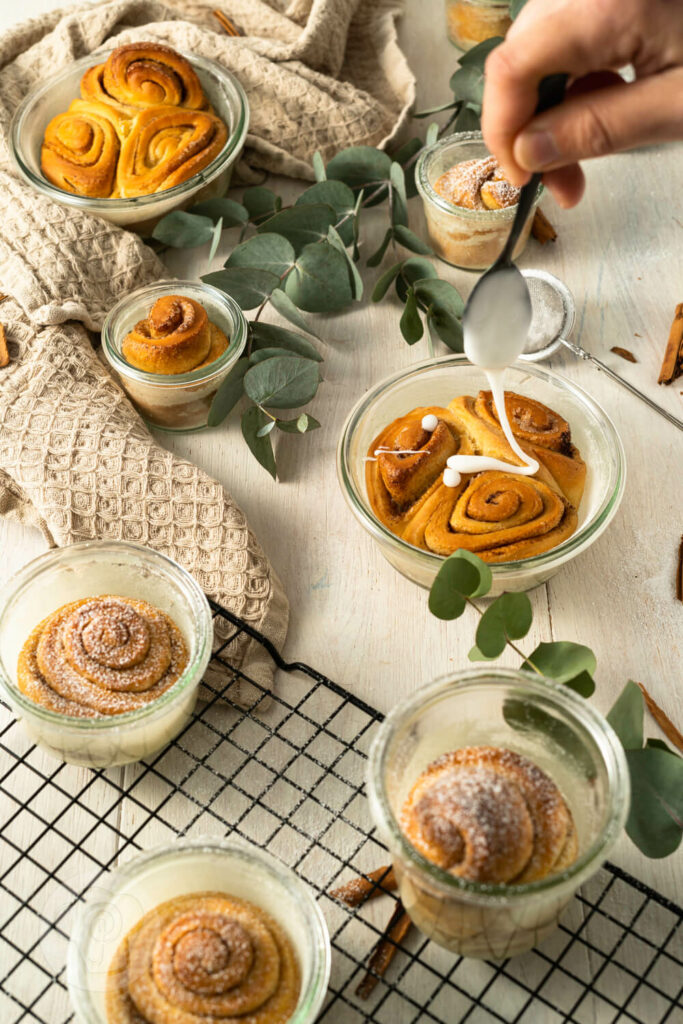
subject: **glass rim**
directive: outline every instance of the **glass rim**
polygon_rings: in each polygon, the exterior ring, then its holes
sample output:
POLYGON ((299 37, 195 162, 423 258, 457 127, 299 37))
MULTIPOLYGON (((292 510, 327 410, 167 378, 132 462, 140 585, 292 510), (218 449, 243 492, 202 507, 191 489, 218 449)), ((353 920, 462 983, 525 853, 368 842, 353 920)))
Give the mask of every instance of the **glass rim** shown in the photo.
POLYGON ((88 54, 47 78, 25 96, 13 114, 9 129, 11 157, 22 175, 36 190, 50 198, 95 213, 107 214, 120 213, 168 200, 179 199, 215 179, 240 151, 248 131, 250 111, 246 93, 237 78, 217 61, 179 49, 175 51, 187 59, 190 64, 209 74, 213 73, 239 107, 237 122, 220 153, 204 168, 185 181, 165 190, 134 197, 88 197, 69 192, 51 183, 41 174, 36 174, 28 165, 24 157, 24 120, 36 102, 63 80, 71 76, 75 69, 87 69, 106 59, 116 48, 108 47, 88 54))
POLYGON ((124 296, 109 310, 102 327, 102 347, 108 361, 122 377, 169 389, 206 383, 223 374, 236 362, 246 346, 248 329, 246 319, 241 308, 231 296, 215 287, 200 281, 172 279, 168 278, 146 284, 124 296), (232 324, 232 329, 228 347, 224 353, 207 366, 178 374, 161 374, 143 370, 130 364, 117 349, 115 341, 116 322, 132 304, 147 295, 159 298, 166 294, 182 294, 182 289, 193 289, 209 296, 222 307, 232 324))
POLYGON ((22 693, 14 683, 0 655, 0 685, 11 705, 19 706, 26 715, 63 728, 83 732, 96 731, 100 733, 112 732, 140 722, 173 704, 201 680, 204 658, 211 647, 213 628, 211 612, 206 596, 195 579, 178 563, 154 549, 133 542, 96 540, 50 549, 33 559, 12 575, 3 588, 0 606, 0 634, 7 610, 18 593, 53 563, 71 554, 110 549, 140 556, 156 561, 166 576, 172 575, 190 592, 198 644, 198 649, 182 674, 171 687, 146 706, 116 715, 108 715, 97 718, 67 715, 41 706, 22 693))
MULTIPOLYGON (((172 845, 159 845, 138 854, 124 864, 112 869, 98 885, 105 889, 108 899, 113 900, 129 880, 134 878, 155 863, 172 860, 192 851, 199 855, 211 853, 234 857, 256 865, 256 869, 266 872, 291 895, 292 899, 305 908, 308 937, 312 938, 310 945, 311 976, 305 989, 302 985, 297 1008, 288 1024, 312 1024, 326 995, 331 967, 331 951, 329 931, 320 907, 302 878, 292 869, 264 848, 251 844, 240 838, 203 835, 195 838, 178 837, 172 845)), ((76 952, 83 947, 89 935, 89 914, 93 913, 86 894, 86 901, 79 909, 70 939, 67 955, 67 982, 70 993, 83 972, 82 962, 77 959, 76 952)), ((300 959, 298 946, 290 935, 290 939, 300 959)))
POLYGON ((622 831, 627 817, 631 792, 629 771, 623 747, 608 721, 590 702, 564 685, 525 670, 482 666, 440 676, 394 706, 380 725, 369 752, 367 774, 368 795, 380 828, 398 845, 401 855, 447 894, 458 893, 497 900, 516 901, 529 896, 540 895, 569 883, 589 870, 591 865, 605 860, 622 831), (603 757, 613 799, 607 818, 593 842, 575 861, 562 871, 538 880, 517 885, 474 882, 454 875, 425 858, 405 837, 387 798, 384 785, 384 768, 390 742, 400 724, 429 701, 438 701, 439 697, 453 688, 473 690, 483 685, 498 686, 504 682, 516 683, 521 695, 545 699, 573 715, 590 734, 603 757))
MULTIPOLYGON (((471 209, 458 205, 447 200, 435 190, 429 178, 429 170, 432 159, 442 150, 449 146, 456 146, 462 143, 480 142, 484 146, 483 133, 479 130, 459 132, 444 136, 422 151, 418 159, 415 171, 415 183, 423 202, 430 203, 439 208, 442 212, 467 218, 497 222, 513 219, 518 203, 498 209, 471 209)), ((543 183, 539 183, 532 209, 537 205, 544 191, 543 183)))
MULTIPOLYGON (((522 373, 549 382, 567 390, 591 411, 610 440, 616 461, 612 484, 592 518, 587 520, 568 538, 552 549, 526 558, 489 564, 495 581, 522 571, 552 566, 556 562, 563 563, 572 555, 576 555, 600 535, 618 509, 625 489, 626 473, 625 453, 621 439, 611 419, 603 409, 583 388, 554 371, 541 368, 537 363, 520 361, 511 365, 522 373)), ((412 376, 439 366, 473 366, 464 354, 450 354, 417 363, 382 380, 364 394, 352 409, 343 426, 337 449, 337 473, 342 492, 351 510, 361 524, 378 542, 388 544, 397 551, 410 554, 417 561, 437 572, 447 556, 414 546, 392 532, 376 516, 356 486, 350 464, 350 446, 359 420, 372 404, 394 385, 412 376)))

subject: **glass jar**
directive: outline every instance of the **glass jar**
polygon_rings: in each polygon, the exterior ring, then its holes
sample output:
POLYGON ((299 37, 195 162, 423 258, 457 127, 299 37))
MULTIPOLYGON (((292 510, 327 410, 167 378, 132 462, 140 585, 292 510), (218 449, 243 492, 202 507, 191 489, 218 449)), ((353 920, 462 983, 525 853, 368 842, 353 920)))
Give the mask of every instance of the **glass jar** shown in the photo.
MULTIPOLYGON (((617 431, 606 413, 583 389, 556 373, 534 364, 520 362, 507 369, 506 388, 541 402, 562 415, 571 426, 572 438, 587 466, 586 486, 578 510, 578 525, 575 533, 553 549, 528 558, 490 565, 493 581, 491 597, 506 591, 528 590, 550 579, 566 563, 588 548, 605 530, 615 515, 623 496, 626 474, 625 453, 617 431)), ((414 546, 394 534, 375 516, 369 501, 365 478, 366 455, 375 437, 393 420, 420 406, 447 405, 457 395, 474 395, 488 387, 483 371, 469 363, 465 355, 450 355, 414 365, 381 381, 365 394, 351 412, 342 430, 337 453, 337 473, 343 494, 354 515, 377 543, 381 552, 398 572, 424 587, 430 587, 444 560, 443 556, 414 546)))
POLYGON ((623 746, 607 721, 590 703, 565 687, 525 672, 485 666, 438 679, 395 707, 381 726, 371 749, 368 770, 368 791, 372 816, 392 856, 404 908, 421 931, 440 945, 462 956, 499 959, 524 952, 545 939, 556 927, 560 915, 578 888, 600 868, 623 830, 630 802, 630 782, 623 746), (398 825, 400 811, 415 780, 434 759, 444 753, 481 744, 508 748, 536 763, 556 783, 571 811, 578 834, 579 852, 573 864, 553 876, 521 885, 483 884, 459 878, 425 859, 409 842, 398 825))
POLYGON ((214 111, 226 124, 229 134, 225 147, 209 165, 186 181, 164 191, 131 198, 93 198, 69 193, 48 181, 41 172, 40 155, 46 127, 53 117, 67 109, 72 101, 80 96, 80 80, 87 69, 106 60, 113 50, 107 49, 90 54, 47 78, 24 98, 14 114, 10 127, 10 148, 15 165, 30 185, 43 195, 68 207, 79 209, 149 236, 159 219, 174 210, 186 208, 206 199, 223 196, 229 187, 233 169, 243 149, 249 123, 249 108, 246 94, 237 79, 216 61, 180 51, 193 67, 214 111))
POLYGON ((157 429, 175 433, 184 433, 205 429, 208 425, 208 415, 216 392, 244 351, 247 339, 247 322, 239 306, 231 297, 211 285, 185 280, 166 280, 142 287, 121 299, 106 316, 102 332, 102 349, 123 388, 147 423, 157 429), (189 372, 177 374, 158 374, 139 369, 129 364, 122 354, 123 341, 137 322, 147 317, 154 302, 163 296, 176 294, 193 299, 204 307, 209 317, 227 336, 229 343, 227 350, 214 362, 189 372))
POLYGON ((32 741, 53 756, 70 763, 92 767, 110 767, 148 758, 167 745, 187 724, 196 702, 198 689, 210 656, 213 633, 210 605, 198 584, 182 567, 160 553, 137 544, 112 541, 93 541, 50 550, 29 563, 4 585, 0 599, 0 688, 32 741), (143 708, 116 715, 92 718, 63 715, 35 703, 17 688, 17 663, 20 651, 34 626, 66 603, 105 594, 144 600, 166 613, 180 629, 189 650, 188 666, 175 684, 143 708))
POLYGON ((297 954, 302 975, 299 1002, 288 1024, 312 1024, 321 1008, 326 993, 330 970, 330 941, 324 918, 308 887, 288 868, 263 850, 232 839, 202 837, 195 839, 182 839, 142 854, 112 872, 92 888, 77 917, 72 933, 67 956, 67 983, 72 1004, 79 1024, 107 1024, 104 1001, 107 973, 119 943, 142 917, 159 904, 176 897, 197 892, 216 891, 248 900, 265 910, 286 932, 297 954))
MULTIPOLYGON (((435 190, 434 185, 439 177, 458 163, 490 156, 480 131, 457 133, 440 139, 421 154, 416 167, 416 184, 422 199, 430 244, 438 257, 447 263, 464 270, 484 270, 491 266, 499 256, 506 242, 518 204, 497 209, 471 209, 459 206, 447 200, 435 190)), ((535 213, 543 191, 543 186, 539 186, 537 195, 514 250, 513 260, 521 254, 527 243, 535 213)))
POLYGON ((466 51, 491 37, 504 37, 512 23, 509 0, 446 0, 446 8, 447 30, 450 41, 461 50, 466 51))

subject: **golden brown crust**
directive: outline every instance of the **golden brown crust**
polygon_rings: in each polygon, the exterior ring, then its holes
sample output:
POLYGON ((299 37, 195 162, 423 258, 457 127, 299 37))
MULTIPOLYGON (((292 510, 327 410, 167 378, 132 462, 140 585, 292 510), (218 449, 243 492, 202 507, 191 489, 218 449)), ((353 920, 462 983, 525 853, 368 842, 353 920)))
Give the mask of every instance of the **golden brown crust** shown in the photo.
POLYGON ((67 111, 54 117, 47 125, 41 151, 41 171, 51 183, 71 193, 97 198, 110 198, 116 187, 116 173, 124 128, 119 113, 105 104, 92 101, 74 100, 67 111))
POLYGON ((521 464, 502 433, 489 392, 480 392, 479 397, 459 396, 447 407, 418 408, 388 425, 370 445, 366 467, 366 488, 373 512, 382 523, 409 544, 446 556, 461 548, 475 552, 487 562, 500 563, 526 558, 550 550, 574 533, 578 523, 578 509, 585 483, 586 466, 572 443, 568 423, 541 403, 506 391, 506 406, 513 431, 524 450, 541 464, 534 478, 500 470, 464 475, 457 487, 446 487, 441 477, 450 454, 486 455, 512 464, 521 464), (433 434, 423 430, 420 421, 429 412, 440 421, 433 434))
POLYGON ((122 345, 122 354, 131 365, 148 372, 168 375, 188 372, 208 365, 219 357, 227 349, 229 342, 222 330, 209 321, 207 313, 201 304, 189 298, 178 295, 168 295, 157 299, 146 318, 138 322, 124 339, 122 345))
POLYGON ((301 986, 300 969, 291 942, 280 926, 260 906, 217 892, 201 892, 168 900, 145 915, 121 942, 109 969, 105 1001, 108 1024, 201 1024, 225 1024, 242 1020, 247 1024, 285 1024, 294 1014, 301 986))
POLYGON ((58 713, 80 717, 95 717, 119 714, 140 708, 155 700, 178 680, 187 666, 188 654, 185 642, 177 626, 166 614, 146 602, 128 598, 106 595, 65 604, 39 623, 30 634, 19 655, 17 674, 18 688, 35 703, 58 713))
POLYGON ((480 210, 493 209, 516 205, 519 199, 520 190, 512 185, 504 176, 493 156, 459 162, 443 173, 434 183, 434 190, 450 203, 463 208, 480 210))
POLYGON ((509 884, 532 882, 564 869, 576 859, 578 848, 576 832, 571 814, 555 783, 533 762, 505 748, 481 746, 463 749, 443 755, 427 767, 414 784, 401 811, 400 826, 409 841, 424 857, 453 874, 472 881, 509 884))
MULTIPOLYGON (((106 96, 111 97, 114 101, 138 108, 166 105, 201 110, 208 106, 199 78, 189 62, 172 48, 153 42, 124 44, 112 52, 104 64, 101 75, 101 86, 106 96)), ((86 88, 93 83, 88 82, 86 88)))

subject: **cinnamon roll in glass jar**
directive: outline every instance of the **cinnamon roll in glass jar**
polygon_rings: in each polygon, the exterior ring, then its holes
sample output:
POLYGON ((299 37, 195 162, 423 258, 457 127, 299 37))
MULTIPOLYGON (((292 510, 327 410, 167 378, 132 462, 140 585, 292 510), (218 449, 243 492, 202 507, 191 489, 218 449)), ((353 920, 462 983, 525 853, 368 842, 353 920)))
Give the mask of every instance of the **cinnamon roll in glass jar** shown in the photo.
POLYGON ((85 543, 52 550, 31 562, 5 585, 0 603, 0 687, 31 739, 50 754, 67 762, 94 767, 111 767, 151 756, 169 743, 188 722, 196 701, 198 688, 209 659, 213 632, 210 608, 202 589, 183 568, 157 552, 136 544, 103 541, 85 543))
POLYGON ((446 0, 446 13, 448 37, 459 49, 466 51, 490 38, 497 37, 504 37, 512 22, 509 0, 446 0))
POLYGON ((73 928, 67 959, 67 981, 72 1004, 80 1024, 170 1024, 177 1020, 229 1021, 250 1024, 313 1024, 325 997, 330 967, 329 935, 321 912, 307 887, 295 874, 266 852, 236 840, 202 837, 142 853, 93 886, 73 928))
POLYGON ((549 936, 576 890, 600 868, 620 835, 627 816, 630 796, 629 777, 623 747, 608 722, 590 703, 565 687, 525 672, 481 667, 437 680, 394 708, 381 726, 371 750, 368 772, 368 790, 372 816, 392 855, 401 898, 410 917, 425 935, 459 955, 498 959, 525 952, 549 936))
POLYGON ((231 297, 210 285, 198 282, 169 280, 142 287, 124 298, 111 309, 103 325, 102 349, 122 386, 149 425, 168 432, 183 433, 207 428, 212 403, 217 390, 232 370, 245 348, 247 337, 247 323, 241 309, 231 297))

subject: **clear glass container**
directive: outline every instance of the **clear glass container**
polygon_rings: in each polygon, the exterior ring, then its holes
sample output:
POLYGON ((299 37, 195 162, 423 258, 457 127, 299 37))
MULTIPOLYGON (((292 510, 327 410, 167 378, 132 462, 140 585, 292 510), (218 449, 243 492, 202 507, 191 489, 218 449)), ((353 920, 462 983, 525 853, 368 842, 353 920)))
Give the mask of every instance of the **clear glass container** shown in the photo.
POLYGON ((567 688, 526 672, 486 667, 440 678, 395 707, 380 727, 370 753, 367 783, 372 816, 392 855, 404 907, 421 931, 440 945, 463 956, 498 959, 521 953, 543 941, 555 928, 561 913, 578 888, 601 867, 622 831, 630 803, 630 782, 623 746, 607 721, 590 703, 567 688), (409 791, 426 766, 443 753, 478 745, 504 746, 531 760, 552 778, 570 808, 578 834, 579 851, 576 861, 559 873, 534 882, 517 885, 476 883, 457 877, 427 860, 407 841, 397 821, 409 791))
POLYGON ((160 553, 137 544, 112 541, 93 541, 50 550, 29 563, 4 585, 0 599, 0 689, 32 741, 52 755, 70 763, 92 767, 110 767, 147 758, 166 746, 185 726, 193 710, 199 686, 210 656, 213 631, 210 605, 198 584, 182 567, 160 553), (178 681, 158 698, 142 708, 117 715, 92 718, 63 715, 35 703, 17 688, 17 665, 19 654, 33 627, 66 603, 105 594, 141 599, 164 611, 177 624, 188 646, 188 665, 178 681))
MULTIPOLYGON (((435 190, 434 185, 438 178, 455 165, 468 160, 485 158, 490 156, 480 131, 457 133, 440 139, 421 154, 416 167, 416 184, 422 199, 430 244, 439 258, 451 265, 463 270, 483 270, 491 266, 499 256, 506 242, 516 211, 517 205, 490 210, 469 209, 450 202, 435 190)), ((539 186, 537 195, 513 253, 515 259, 522 253, 528 240, 534 215, 543 191, 543 186, 539 186)))
POLYGON ((298 956, 302 979, 299 1002, 288 1024, 312 1024, 321 1008, 326 993, 330 970, 330 941, 324 918, 308 887, 291 870, 265 851, 237 840, 202 837, 195 839, 180 839, 169 845, 146 852, 110 873, 91 890, 77 917, 70 941, 67 958, 67 980, 70 997, 79 1024, 107 1024, 104 999, 107 973, 115 952, 124 937, 142 916, 161 903, 176 897, 202 891, 218 891, 250 901, 265 910, 286 932, 298 956))
MULTIPOLYGON (((529 558, 491 565, 493 578, 492 597, 506 591, 529 590, 550 578, 568 561, 587 549, 607 527, 617 511, 624 491, 626 467, 623 447, 617 431, 606 413, 584 390, 558 374, 534 364, 520 362, 507 369, 505 388, 541 402, 565 417, 571 428, 572 438, 587 466, 586 484, 578 512, 578 526, 575 533, 553 549, 529 558)), ((483 371, 469 363, 464 355, 450 355, 422 362, 383 380, 365 394, 350 413, 341 434, 337 456, 338 477, 342 491, 354 515, 377 543, 382 553, 398 572, 424 587, 430 587, 443 561, 443 556, 413 546, 395 535, 375 517, 368 499, 365 480, 365 459, 370 445, 379 432, 395 419, 420 406, 445 406, 458 395, 474 395, 488 387, 483 371)))
POLYGON ((162 192, 131 198, 92 198, 69 193, 50 183, 43 175, 40 165, 40 153, 46 127, 53 117, 67 110, 72 100, 79 98, 80 80, 87 69, 106 60, 113 50, 107 49, 90 54, 49 77, 24 98, 15 113, 10 126, 11 152, 16 166, 25 179, 40 193, 67 206, 83 210, 123 227, 127 227, 148 236, 159 219, 174 210, 182 209, 206 199, 224 195, 229 186, 233 168, 242 151, 249 124, 249 107, 245 92, 236 78, 216 61, 180 51, 195 69, 213 110, 227 125, 229 136, 224 149, 207 167, 186 181, 162 192))
POLYGON ((247 322, 239 306, 231 297, 211 285, 185 280, 166 280, 142 287, 121 299, 107 315, 102 332, 102 348, 120 383, 148 424, 166 432, 184 433, 207 428, 211 405, 216 392, 243 352, 247 339, 247 322), (162 296, 175 294, 194 299, 204 307, 211 321, 225 333, 229 340, 229 347, 218 359, 204 367, 181 374, 156 374, 131 366, 122 355, 122 345, 126 336, 139 320, 146 318, 154 302, 162 296))
POLYGON ((451 42, 461 50, 466 51, 492 37, 504 37, 512 23, 509 0, 446 0, 446 15, 448 36, 451 42))

